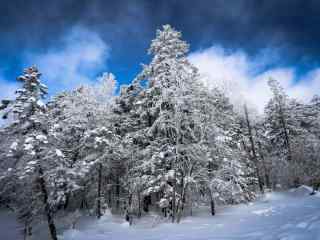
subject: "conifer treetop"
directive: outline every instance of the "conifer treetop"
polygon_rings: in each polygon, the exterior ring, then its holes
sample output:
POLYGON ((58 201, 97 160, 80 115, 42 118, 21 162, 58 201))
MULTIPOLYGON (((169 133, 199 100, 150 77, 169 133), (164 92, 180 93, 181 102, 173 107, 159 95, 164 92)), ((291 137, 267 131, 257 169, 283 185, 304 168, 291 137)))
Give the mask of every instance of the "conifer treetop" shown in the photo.
POLYGON ((157 55, 162 58, 177 58, 185 56, 188 52, 189 50, 189 46, 185 41, 181 40, 182 36, 181 32, 177 31, 169 25, 167 24, 168 25, 163 25, 162 30, 157 30, 156 37, 152 42, 148 52, 149 52, 149 54, 157 55))

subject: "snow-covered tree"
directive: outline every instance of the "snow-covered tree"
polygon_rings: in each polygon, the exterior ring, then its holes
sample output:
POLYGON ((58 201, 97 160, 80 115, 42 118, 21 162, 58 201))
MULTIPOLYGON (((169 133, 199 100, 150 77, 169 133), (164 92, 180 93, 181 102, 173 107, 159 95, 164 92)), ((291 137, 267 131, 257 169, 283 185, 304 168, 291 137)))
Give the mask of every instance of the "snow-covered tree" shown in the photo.
MULTIPOLYGON (((199 79, 199 75, 196 68, 187 61, 188 46, 181 38, 181 34, 168 25, 164 25, 162 30, 158 30, 156 39, 152 41, 149 51, 153 56, 150 64, 145 66, 132 85, 124 89, 118 101, 122 116, 127 116, 121 120, 127 128, 126 138, 131 147, 134 157, 129 157, 128 164, 130 168, 128 174, 128 180, 142 197, 138 196, 138 201, 149 202, 145 205, 157 203, 164 213, 168 211, 174 221, 179 221, 187 204, 192 202, 188 198, 193 192, 200 195, 202 190, 208 185, 208 166, 211 154, 215 155, 214 151, 220 151, 224 153, 219 155, 219 171, 230 165, 230 172, 235 171, 234 165, 241 166, 246 164, 242 163, 232 164, 242 153, 237 144, 237 123, 233 117, 234 113, 231 106, 222 94, 212 97, 211 106, 206 108, 210 99, 210 93, 206 93, 199 79), (224 152, 225 148, 217 150, 217 145, 209 144, 205 136, 212 135, 214 131, 214 138, 226 138, 227 147, 232 154, 224 152), (147 80, 147 86, 142 90, 139 82, 147 80), (209 122, 207 122, 206 114, 212 116, 209 122), (222 159, 230 162, 222 166, 222 159), (229 154, 228 158, 224 157, 229 154)), ((231 173, 238 178, 233 183, 237 186, 240 175, 244 176, 244 170, 231 173)), ((242 193, 247 190, 246 183, 241 186, 242 193)), ((230 182, 231 178, 226 176, 223 181, 230 182)), ((146 211, 149 206, 144 206, 146 211)))
MULTIPOLYGON (((94 85, 87 85, 79 87, 75 90, 59 94, 52 99, 48 104, 48 111, 47 111, 49 122, 49 132, 55 137, 55 145, 62 153, 70 164, 70 166, 78 172, 78 183, 82 186, 85 182, 86 177, 87 179, 88 170, 85 166, 81 166, 87 156, 82 152, 85 145, 85 140, 89 132, 108 123, 116 84, 114 76, 110 73, 106 73, 98 79, 98 83, 94 85)), ((82 197, 86 188, 82 188, 73 199, 71 206, 72 209, 79 207, 79 205, 83 204, 84 198, 82 197)), ((67 194, 67 200, 64 207, 67 208, 69 204, 69 197, 67 194)))
MULTIPOLYGON (((110 191, 105 191, 115 185, 118 189, 120 184, 119 180, 125 171, 123 161, 121 154, 121 144, 119 136, 114 133, 110 127, 108 128, 102 126, 86 132, 82 144, 80 153, 81 161, 76 165, 84 175, 82 179, 84 182, 84 186, 87 188, 88 194, 92 193, 97 217, 99 218, 102 216, 104 208, 107 207, 111 208, 111 202, 106 199, 113 197, 106 194, 111 194, 110 191), (118 182, 113 182, 114 179, 118 179, 118 182), (97 186, 93 188, 92 186, 97 186)), ((119 196, 117 197, 116 202, 120 202, 119 196)))
POLYGON ((32 118, 33 115, 38 112, 44 110, 45 104, 41 101, 47 93, 47 87, 41 83, 40 78, 41 74, 35 66, 28 68, 24 70, 24 74, 18 77, 18 80, 22 82, 22 88, 17 90, 16 91, 17 96, 14 100, 2 101, 2 108, 5 109, 3 116, 4 119, 11 118, 14 125, 19 125, 20 130, 28 131, 28 129, 33 127, 34 124, 36 124, 36 119, 32 118))
POLYGON ((226 96, 216 88, 203 98, 202 113, 203 143, 207 148, 207 157, 208 161, 207 170, 207 186, 205 190, 208 192, 211 208, 212 215, 215 215, 215 202, 222 203, 236 203, 249 201, 254 198, 254 189, 251 187, 255 185, 255 180, 252 174, 252 167, 247 155, 242 146, 242 133, 237 114, 234 112, 233 107, 226 96))
POLYGON ((3 175, 1 179, 1 192, 8 197, 13 195, 17 192, 16 183, 16 169, 18 164, 25 160, 24 157, 23 144, 27 134, 39 128, 39 118, 43 113, 45 109, 45 106, 42 101, 47 91, 47 87, 41 83, 40 78, 41 74, 36 67, 31 67, 24 70, 24 74, 17 78, 22 82, 22 87, 15 92, 17 96, 15 99, 2 101, 2 110, 3 118, 6 119, 6 123, 2 126, 1 133, 1 160, 2 158, 1 167, 1 174, 3 175))
MULTIPOLYGON (((297 116, 298 112, 296 107, 297 103, 294 99, 290 99, 286 94, 283 89, 277 81, 273 79, 269 79, 269 85, 273 95, 265 108, 265 115, 266 119, 265 121, 268 139, 273 146, 273 152, 274 156, 277 160, 275 169, 280 170, 278 178, 279 177, 284 174, 287 175, 290 173, 290 168, 288 164, 294 167, 293 171, 293 175, 297 175, 295 172, 297 168, 294 166, 295 160, 293 154, 294 144, 297 139, 296 137, 300 135, 303 130, 300 126, 297 116)), ((292 181, 298 182, 298 176, 293 176, 294 180, 292 181)), ((289 176, 285 176, 286 179, 289 176)))

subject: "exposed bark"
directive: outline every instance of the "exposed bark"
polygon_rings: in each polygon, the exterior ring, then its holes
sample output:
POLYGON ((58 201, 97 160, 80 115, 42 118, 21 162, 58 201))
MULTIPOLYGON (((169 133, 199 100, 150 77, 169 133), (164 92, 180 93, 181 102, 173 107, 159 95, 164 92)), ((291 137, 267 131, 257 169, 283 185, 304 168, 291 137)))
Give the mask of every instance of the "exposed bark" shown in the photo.
POLYGON ((264 193, 264 184, 261 177, 258 161, 258 157, 257 157, 255 144, 252 132, 252 126, 251 126, 249 117, 248 110, 246 105, 244 105, 244 109, 246 121, 249 137, 251 152, 251 157, 253 160, 255 167, 256 173, 258 180, 259 187, 261 192, 264 193))
POLYGON ((111 183, 111 181, 110 177, 106 177, 107 193, 108 208, 111 209, 112 209, 113 206, 112 201, 112 187, 110 186, 113 186, 109 183, 111 183))
POLYGON ((176 222, 175 221, 176 209, 176 202, 175 204, 176 200, 176 195, 175 197, 176 193, 176 185, 175 180, 174 178, 173 185, 173 189, 172 204, 172 223, 176 222))
MULTIPOLYGON (((261 160, 264 173, 264 180, 265 186, 270 189, 271 188, 271 184, 270 180, 269 171, 267 168, 264 155, 262 149, 261 142, 259 141, 257 141, 257 143, 259 151, 259 155, 261 160)), ((257 130, 255 129, 256 134, 257 134, 257 130)))
POLYGON ((102 178, 102 165, 100 162, 98 169, 98 187, 97 192, 98 190, 97 195, 97 217, 98 219, 101 218, 102 214, 101 205, 101 198, 102 196, 101 192, 102 178))
POLYGON ((24 240, 27 240, 31 235, 32 237, 32 228, 29 224, 28 221, 25 221, 24 229, 23 232, 24 236, 24 240))
POLYGON ((214 216, 215 214, 215 202, 213 198, 212 198, 210 202, 211 210, 211 215, 214 216))
POLYGON ((288 131, 286 122, 284 116, 284 114, 281 103, 279 103, 279 107, 280 121, 283 129, 285 140, 286 145, 288 152, 287 160, 290 161, 292 160, 292 154, 290 141, 288 131))
POLYGON ((129 221, 129 225, 132 225, 133 221, 132 206, 132 200, 133 194, 131 194, 133 193, 129 194, 128 201, 128 205, 126 209, 125 215, 125 219, 128 223, 129 221))
POLYGON ((142 214, 141 211, 141 194, 139 190, 138 190, 137 194, 138 200, 138 217, 140 218, 142 214))
POLYGON ((66 193, 66 199, 63 205, 64 210, 66 210, 69 204, 70 198, 70 194, 68 193, 66 193))
POLYGON ((215 203, 211 189, 209 189, 210 203, 210 208, 212 217, 213 216, 215 215, 215 203))
POLYGON ((184 208, 185 202, 185 196, 187 188, 187 182, 185 185, 184 181, 184 177, 182 177, 181 182, 181 186, 182 184, 181 189, 180 198, 177 205, 177 223, 179 223, 181 219, 184 208))
POLYGON ((118 175, 116 178, 116 210, 119 211, 120 207, 120 180, 118 175))

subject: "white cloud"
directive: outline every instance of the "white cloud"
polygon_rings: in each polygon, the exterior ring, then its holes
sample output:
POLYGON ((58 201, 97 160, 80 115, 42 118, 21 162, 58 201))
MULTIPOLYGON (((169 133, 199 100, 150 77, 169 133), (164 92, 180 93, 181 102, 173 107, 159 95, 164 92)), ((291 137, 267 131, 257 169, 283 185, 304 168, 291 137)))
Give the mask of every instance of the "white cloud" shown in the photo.
POLYGON ((233 103, 238 105, 246 101, 255 106, 261 113, 265 105, 268 101, 271 95, 267 82, 270 77, 277 79, 281 83, 288 95, 303 101, 307 101, 311 99, 314 94, 320 93, 320 68, 312 71, 299 78, 296 76, 294 68, 275 68, 264 70, 266 64, 272 63, 275 55, 272 51, 267 55, 268 51, 264 51, 262 55, 251 59, 247 54, 242 51, 227 52, 222 48, 218 46, 213 47, 200 51, 195 52, 190 54, 189 58, 192 63, 198 67, 206 85, 210 88, 214 87, 218 87, 224 90, 228 95, 233 103))
MULTIPOLYGON (((89 83, 96 80, 96 76, 105 70, 105 63, 109 56, 109 48, 106 43, 102 40, 98 34, 87 29, 78 26, 73 28, 63 36, 61 40, 56 42, 55 47, 52 47, 43 53, 39 53, 28 51, 23 57, 24 66, 27 67, 32 65, 36 65, 42 74, 42 81, 49 86, 49 93, 55 93, 58 91, 71 89, 83 84, 89 83)), ((11 99, 15 97, 15 90, 19 87, 19 83, 16 81, 9 81, 3 77, 0 70, 0 100, 8 98, 11 99)), ((0 118, 0 125, 2 124, 2 120, 0 118)))
POLYGON ((49 87, 49 92, 51 88, 54 91, 69 89, 73 88, 82 84, 88 83, 95 79, 95 76, 103 70, 106 60, 109 56, 109 48, 106 43, 102 40, 98 34, 82 27, 75 27, 69 31, 56 45, 55 47, 49 49, 44 53, 39 54, 35 53, 26 53, 26 65, 31 65, 35 64, 43 75, 43 80, 49 87))

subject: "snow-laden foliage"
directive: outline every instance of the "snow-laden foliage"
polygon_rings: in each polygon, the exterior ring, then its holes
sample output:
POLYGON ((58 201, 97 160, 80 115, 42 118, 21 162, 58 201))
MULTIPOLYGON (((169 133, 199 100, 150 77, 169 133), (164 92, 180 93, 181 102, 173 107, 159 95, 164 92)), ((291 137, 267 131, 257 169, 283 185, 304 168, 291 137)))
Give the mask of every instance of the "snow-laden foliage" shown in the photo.
POLYGON ((8 118, 12 119, 13 123, 18 125, 18 124, 26 130, 33 125, 36 119, 31 118, 33 114, 39 111, 43 111, 45 109, 45 105, 42 100, 47 93, 47 87, 40 82, 39 78, 41 74, 36 67, 33 66, 24 70, 24 74, 18 77, 18 80, 22 82, 22 87, 15 92, 17 96, 14 101, 6 100, 2 101, 2 105, 0 109, 4 109, 4 113, 2 117, 5 119, 8 118))
POLYGON ((194 203, 191 192, 199 193, 200 199, 211 198, 218 195, 222 202, 239 202, 251 200, 253 194, 248 194, 250 181, 242 157, 242 151, 237 144, 238 126, 232 107, 225 96, 217 91, 213 93, 207 92, 201 84, 197 70, 187 59, 188 46, 181 38, 181 34, 166 24, 162 30, 157 31, 157 37, 152 42, 149 52, 153 57, 149 65, 145 65, 143 70, 134 81, 132 85, 122 89, 121 93, 117 101, 116 113, 120 115, 121 123, 126 126, 125 131, 121 131, 129 145, 132 153, 128 158, 129 170, 127 178, 130 196, 138 201, 137 210, 141 215, 140 199, 143 198, 144 210, 148 211, 149 205, 161 208, 165 216, 171 215, 172 219, 179 221, 187 203, 191 208, 194 203), (140 82, 147 80, 147 86, 142 88, 140 82), (232 189, 236 189, 237 193, 225 193, 232 192, 232 189), (236 165, 239 171, 236 171, 232 164, 236 165), (216 169, 209 169, 214 164, 216 169), (202 195, 208 192, 210 196, 202 195))

